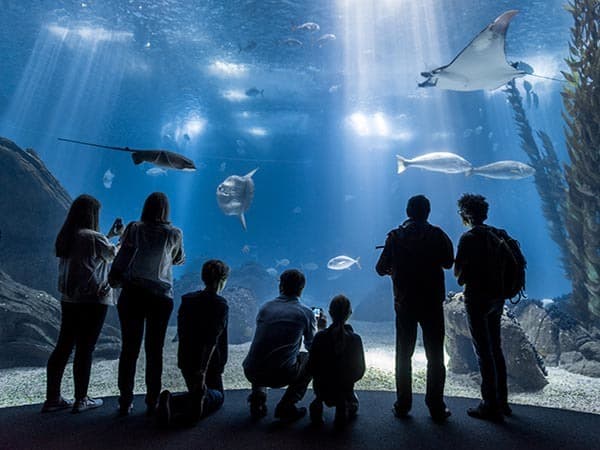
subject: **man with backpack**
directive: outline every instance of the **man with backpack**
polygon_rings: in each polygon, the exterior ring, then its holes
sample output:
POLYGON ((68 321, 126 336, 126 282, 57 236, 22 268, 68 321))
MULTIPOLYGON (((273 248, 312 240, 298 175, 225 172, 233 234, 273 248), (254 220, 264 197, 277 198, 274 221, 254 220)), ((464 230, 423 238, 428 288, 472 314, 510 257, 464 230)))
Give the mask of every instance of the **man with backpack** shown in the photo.
POLYGON ((509 416, 512 412, 507 400, 507 377, 505 361, 501 346, 501 319, 505 299, 515 297, 524 287, 525 259, 520 251, 518 242, 510 237, 505 230, 495 228, 484 224, 490 206, 482 195, 463 194, 458 201, 458 211, 464 224, 471 228, 461 236, 455 260, 454 273, 460 286, 464 286, 464 299, 473 345, 478 361, 482 378, 481 387, 482 400, 477 407, 468 409, 467 413, 472 417, 498 422, 504 421, 504 416, 509 416))
POLYGON ((443 303, 446 295, 443 269, 451 269, 453 262, 453 243, 442 229, 429 223, 430 202, 424 195, 418 195, 409 199, 406 209, 408 219, 399 227, 389 232, 383 251, 376 266, 377 273, 381 276, 392 276, 396 317, 396 382, 397 400, 394 405, 393 412, 399 419, 408 416, 412 403, 412 368, 411 361, 416 342, 418 324, 422 328, 425 351, 427 359, 427 381, 425 401, 431 416, 435 421, 444 422, 451 414, 443 399, 443 394, 446 374, 443 345, 445 333, 443 303))

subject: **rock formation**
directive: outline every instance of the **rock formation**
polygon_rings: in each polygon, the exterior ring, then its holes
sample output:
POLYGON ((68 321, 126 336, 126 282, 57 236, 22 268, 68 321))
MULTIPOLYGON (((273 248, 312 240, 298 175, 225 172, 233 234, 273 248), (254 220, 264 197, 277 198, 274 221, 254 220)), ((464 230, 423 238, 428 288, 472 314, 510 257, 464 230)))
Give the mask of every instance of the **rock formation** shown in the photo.
POLYGON ((71 202, 69 195, 49 171, 34 151, 30 149, 25 151, 9 140, 0 137, 0 178, 3 184, 0 193, 0 268, 17 281, 33 288, 43 290, 57 297, 57 261, 54 255, 54 242, 71 202))
MULTIPOLYGON (((502 317, 502 344, 506 360, 509 386, 514 390, 531 391, 541 390, 547 383, 544 364, 532 343, 528 339, 523 329, 514 317, 510 317, 505 313, 502 317)), ((446 331, 446 351, 449 356, 448 369, 457 373, 478 373, 479 369, 472 345, 462 293, 449 298, 445 305, 446 331)))
MULTIPOLYGON (((5 273, 0 270, 0 368, 31 366, 45 366, 56 342, 60 326, 60 302, 45 292, 29 288, 15 281, 5 273)), ((120 347, 120 333, 117 328, 105 323, 94 354, 95 358, 115 359, 119 357, 120 347)))
POLYGON ((558 366, 571 372, 594 377, 600 377, 600 333, 589 332, 580 322, 563 310, 556 303, 544 308, 541 302, 535 301, 523 301, 511 309, 521 324, 527 335, 538 351, 544 358, 545 363, 550 366, 558 366))

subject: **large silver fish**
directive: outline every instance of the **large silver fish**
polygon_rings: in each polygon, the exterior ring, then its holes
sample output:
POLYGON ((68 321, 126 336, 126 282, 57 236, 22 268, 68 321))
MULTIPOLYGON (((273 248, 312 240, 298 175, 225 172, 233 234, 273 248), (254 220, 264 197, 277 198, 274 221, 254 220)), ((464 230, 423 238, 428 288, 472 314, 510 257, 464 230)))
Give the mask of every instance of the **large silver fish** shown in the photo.
POLYGON ((62 138, 57 140, 90 146, 127 152, 131 153, 132 159, 135 165, 139 165, 143 162, 147 162, 156 166, 171 169, 187 171, 192 171, 196 170, 194 162, 190 159, 178 153, 172 152, 167 150, 159 149, 144 150, 140 149, 134 149, 127 147, 123 147, 109 146, 86 142, 62 138))
POLYGON ((500 161, 478 167, 472 169, 468 174, 473 174, 495 179, 520 179, 535 175, 535 169, 527 164, 516 161, 506 160, 504 161, 500 161))
POLYGON ((476 36, 449 64, 420 74, 427 79, 418 85, 421 87, 436 87, 443 89, 459 91, 490 90, 496 89, 504 85, 516 77, 522 77, 530 72, 520 68, 531 67, 519 62, 510 64, 506 61, 505 48, 505 39, 507 30, 511 20, 519 12, 513 9, 502 14, 476 36))
POLYGON ((328 269, 333 270, 345 270, 350 268, 351 266, 356 265, 360 269, 361 267, 359 262, 360 256, 355 259, 345 255, 341 255, 330 259, 327 264, 328 269))
POLYGON ((228 177, 218 186, 216 191, 217 203, 225 215, 236 215, 239 217, 244 230, 247 229, 245 217, 244 213, 249 209, 254 196, 254 182, 252 177, 258 169, 257 168, 243 176, 233 175, 228 177))
POLYGON ((397 173, 399 174, 403 172, 409 167, 415 167, 431 171, 451 174, 458 173, 468 172, 472 169, 472 165, 467 160, 456 154, 448 152, 432 152, 410 159, 405 158, 397 154, 397 173))

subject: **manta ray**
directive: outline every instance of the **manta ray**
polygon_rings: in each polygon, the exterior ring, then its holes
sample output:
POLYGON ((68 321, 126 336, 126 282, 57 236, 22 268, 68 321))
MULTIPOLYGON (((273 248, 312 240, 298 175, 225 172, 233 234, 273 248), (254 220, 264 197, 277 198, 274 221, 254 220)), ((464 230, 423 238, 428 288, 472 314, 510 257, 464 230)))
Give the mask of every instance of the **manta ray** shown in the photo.
POLYGON ((505 54, 505 39, 507 30, 511 20, 519 12, 515 10, 505 11, 473 39, 449 64, 420 74, 427 79, 417 85, 421 87, 437 87, 442 89, 459 91, 494 90, 504 85, 516 77, 521 77, 531 73, 531 67, 522 62, 508 63, 505 54))
POLYGON ((171 169, 187 171, 192 171, 196 170, 194 162, 190 159, 180 154, 166 150, 160 149, 134 149, 127 147, 123 147, 109 146, 68 139, 61 138, 57 140, 90 146, 127 152, 131 153, 132 159, 135 165, 139 165, 143 162, 147 162, 156 166, 171 169))
POLYGON ((258 167, 244 176, 232 175, 228 177, 218 186, 216 191, 217 203, 225 215, 237 215, 241 222, 243 229, 247 230, 246 222, 244 213, 249 209, 254 196, 254 182, 252 177, 258 169, 258 167))

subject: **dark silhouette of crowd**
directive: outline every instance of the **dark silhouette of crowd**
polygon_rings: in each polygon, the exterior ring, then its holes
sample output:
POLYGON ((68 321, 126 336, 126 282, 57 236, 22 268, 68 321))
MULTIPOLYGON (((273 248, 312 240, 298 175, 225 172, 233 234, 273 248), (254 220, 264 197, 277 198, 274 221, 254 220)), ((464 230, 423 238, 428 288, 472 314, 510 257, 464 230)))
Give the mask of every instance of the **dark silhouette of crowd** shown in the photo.
MULTIPOLYGON (((121 288, 116 304, 121 327, 122 342, 118 368, 119 416, 128 416, 133 408, 136 365, 143 341, 145 352, 146 415, 155 417, 163 425, 192 425, 224 405, 223 373, 228 359, 228 300, 220 295, 229 277, 229 267, 220 260, 208 260, 200 271, 204 289, 184 295, 177 314, 178 347, 177 362, 188 391, 176 394, 162 388, 163 348, 169 320, 173 309, 173 266, 185 263, 182 231, 171 224, 169 202, 166 194, 155 192, 146 198, 140 219, 125 226, 117 219, 106 236, 99 231, 100 202, 86 194, 75 199, 56 240, 62 313, 60 333, 47 367, 47 392, 42 413, 68 409, 77 413, 102 406, 102 399, 89 396, 88 389, 94 348, 113 298, 113 288, 121 288), (74 401, 60 395, 63 373, 73 350, 74 401), (120 237, 117 244, 110 243, 112 237, 120 237)), ((409 416, 412 405, 412 360, 417 338, 417 328, 421 326, 427 363, 426 403, 433 421, 444 422, 452 415, 443 398, 446 373, 444 361, 444 271, 453 267, 459 285, 464 286, 464 300, 474 348, 481 372, 481 403, 467 411, 470 416, 497 422, 512 412, 507 400, 506 367, 501 346, 500 320, 506 295, 504 268, 498 244, 511 238, 505 231, 485 224, 489 206, 481 195, 465 194, 458 200, 459 216, 469 229, 461 236, 455 257, 451 240, 441 228, 429 223, 430 201, 421 194, 408 199, 405 222, 389 232, 375 271, 381 276, 392 277, 396 335, 395 383, 396 399, 392 411, 399 419, 409 416)), ((300 301, 307 280, 301 271, 289 268, 279 275, 279 297, 263 304, 257 314, 255 333, 242 369, 252 388, 247 400, 251 417, 257 421, 267 415, 267 388, 287 388, 274 409, 274 416, 283 422, 293 422, 305 416, 308 409, 298 406, 312 380, 314 396, 309 408, 310 421, 315 425, 323 424, 323 407, 335 407, 335 427, 343 427, 358 415, 359 400, 353 387, 365 374, 365 359, 362 339, 347 322, 353 312, 351 302, 345 295, 335 295, 329 305, 330 326, 322 308, 310 308, 300 301)))

